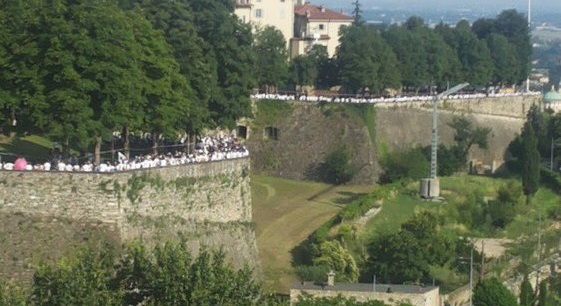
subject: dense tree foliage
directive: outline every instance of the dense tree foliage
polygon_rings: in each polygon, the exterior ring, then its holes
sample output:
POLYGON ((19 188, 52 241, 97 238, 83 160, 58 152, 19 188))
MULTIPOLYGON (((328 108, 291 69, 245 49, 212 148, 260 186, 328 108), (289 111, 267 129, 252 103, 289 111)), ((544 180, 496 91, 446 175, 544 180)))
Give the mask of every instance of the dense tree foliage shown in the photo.
POLYGON ((288 54, 286 46, 287 44, 281 31, 272 26, 266 26, 266 27, 258 29, 255 38, 254 48, 256 55, 255 68, 258 84, 260 87, 265 88, 265 92, 275 92, 278 87, 286 78, 288 69, 288 54))
POLYGON ((67 151, 70 144, 84 150, 94 148, 98 162, 101 142, 115 131, 141 131, 154 134, 156 140, 161 136, 176 136, 178 132, 198 132, 202 127, 232 126, 238 118, 250 115, 249 93, 253 86, 253 38, 249 26, 241 23, 233 13, 233 2, 220 0, 204 1, 189 0, 179 1, 126 1, 106 0, 93 2, 60 0, 44 1, 29 1, 1 0, 0 5, 0 114, 1 126, 24 131, 39 130, 48 134, 67 151))
POLYGON ((451 83, 468 82, 474 86, 507 86, 519 84, 525 80, 529 71, 531 50, 529 31, 523 16, 514 10, 501 12, 494 20, 485 18, 476 21, 472 26, 464 20, 453 27, 441 23, 434 29, 429 28, 421 17, 411 17, 402 25, 394 25, 384 28, 366 25, 360 21, 360 13, 356 15, 353 25, 342 30, 339 47, 336 56, 339 62, 338 73, 341 85, 347 93, 367 93, 364 89, 369 89, 371 93, 378 93, 385 89, 399 89, 402 85, 407 92, 424 90, 432 93, 434 89, 445 90, 451 83))
POLYGON ((537 148, 538 144, 536 135, 533 126, 530 122, 526 122, 523 129, 522 136, 523 145, 522 158, 522 181, 524 194, 529 197, 535 194, 539 190, 540 172, 540 156, 537 148))
POLYGON ((518 305, 516 297, 503 285, 501 283, 498 279, 494 277, 492 278, 485 279, 478 283, 475 288, 473 294, 473 306, 513 306, 518 305))
POLYGON ((337 57, 340 63, 340 71, 341 85, 345 88, 347 92, 356 93, 360 92, 364 93, 368 90, 374 93, 379 93, 382 89, 395 87, 399 85, 399 77, 398 72, 395 68, 398 64, 397 59, 386 42, 374 28, 363 25, 358 25, 345 28, 343 28, 339 46, 337 49, 337 57))
POLYGON ((342 30, 340 44, 335 58, 329 59, 320 46, 313 47, 309 53, 291 60, 289 75, 286 43, 276 28, 268 27, 259 30, 254 40, 249 24, 244 24, 233 14, 234 2, 219 0, 106 0, 94 2, 61 0, 31 1, 0 0, 0 126, 28 131, 33 129, 47 132, 67 150, 71 144, 83 149, 99 149, 100 143, 114 131, 142 131, 155 135, 171 135, 181 131, 195 133, 205 127, 233 126, 238 118, 251 115, 249 95, 255 85, 277 88, 288 79, 292 85, 313 85, 324 88, 340 84, 349 93, 385 93, 387 89, 398 89, 403 86, 413 90, 444 88, 451 83, 467 81, 473 84, 516 84, 526 77, 529 64, 529 33, 521 15, 515 11, 505 11, 496 18, 479 20, 471 27, 464 21, 453 28, 442 24, 432 30, 419 17, 411 17, 404 25, 379 28, 361 22, 359 4, 355 2, 355 24, 342 30))
POLYGON ((248 268, 237 270, 225 262, 223 253, 204 250, 197 256, 192 256, 185 242, 161 244, 152 250, 147 250, 143 245, 134 244, 121 251, 116 251, 109 247, 103 247, 98 250, 90 248, 82 250, 72 257, 64 258, 56 264, 43 264, 36 269, 32 286, 32 292, 27 298, 23 298, 23 293, 9 286, 0 286, 0 301, 16 301, 15 305, 26 299, 33 305, 206 305, 267 305, 268 296, 263 295, 261 286, 254 281, 252 273, 248 268))
POLYGON ((410 179, 417 180, 426 177, 430 174, 430 165, 428 160, 424 154, 422 148, 415 148, 404 151, 391 152, 382 157, 381 165, 384 170, 384 173, 381 178, 383 182, 392 182, 404 179, 410 179))
POLYGON ((527 275, 525 275, 522 283, 520 287, 520 294, 519 296, 520 306, 530 306, 534 305, 534 291, 530 282, 527 275))
POLYGON ((343 247, 338 241, 334 240, 332 241, 326 241, 319 245, 318 255, 320 256, 313 259, 314 265, 328 267, 331 271, 335 272, 338 280, 346 282, 356 282, 358 279, 358 269, 355 261, 350 252, 343 247))
POLYGON ((431 282, 433 279, 430 274, 432 266, 445 266, 456 259, 456 241, 442 232, 443 219, 431 212, 421 212, 403 224, 398 232, 379 236, 369 246, 369 257, 367 265, 370 269, 369 274, 374 275, 383 282, 390 283, 417 282, 431 282))

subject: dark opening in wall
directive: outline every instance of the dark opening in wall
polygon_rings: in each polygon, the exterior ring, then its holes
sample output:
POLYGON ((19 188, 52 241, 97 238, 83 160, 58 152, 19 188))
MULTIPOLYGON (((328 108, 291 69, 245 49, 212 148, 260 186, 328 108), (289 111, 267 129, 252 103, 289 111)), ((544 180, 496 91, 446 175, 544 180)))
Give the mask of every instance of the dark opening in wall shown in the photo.
POLYGON ((276 127, 272 127, 268 126, 270 127, 266 127, 264 131, 264 137, 265 139, 278 140, 278 130, 276 127))
POLYGON ((237 137, 243 139, 247 139, 247 127, 242 125, 238 125, 237 128, 237 137))

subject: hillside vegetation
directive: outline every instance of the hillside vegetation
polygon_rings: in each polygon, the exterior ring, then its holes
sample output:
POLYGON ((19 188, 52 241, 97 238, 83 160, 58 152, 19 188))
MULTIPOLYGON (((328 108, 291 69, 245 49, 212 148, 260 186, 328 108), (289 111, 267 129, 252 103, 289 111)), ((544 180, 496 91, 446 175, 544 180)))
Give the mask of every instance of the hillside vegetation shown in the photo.
POLYGON ((282 292, 288 292, 291 283, 297 279, 292 264, 292 256, 291 251, 300 244, 317 228, 339 212, 343 206, 357 198, 365 195, 372 190, 372 186, 339 186, 335 187, 327 184, 289 180, 257 175, 253 175, 251 185, 252 189, 253 219, 256 225, 257 240, 267 287, 282 292))

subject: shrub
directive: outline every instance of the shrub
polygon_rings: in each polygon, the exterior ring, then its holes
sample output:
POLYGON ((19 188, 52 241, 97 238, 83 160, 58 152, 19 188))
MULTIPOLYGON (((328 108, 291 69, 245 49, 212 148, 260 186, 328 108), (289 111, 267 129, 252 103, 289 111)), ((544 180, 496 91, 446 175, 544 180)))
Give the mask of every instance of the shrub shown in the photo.
POLYGON ((394 182, 405 178, 416 180, 425 177, 429 174, 430 167, 429 162, 423 153, 422 148, 415 148, 405 151, 399 151, 388 154, 382 159, 381 164, 384 170, 384 173, 381 179, 382 182, 394 182))
POLYGON ((327 266, 314 266, 302 265, 295 268, 296 273, 300 281, 311 281, 317 283, 324 283, 327 279, 327 274, 331 269, 327 266))
POLYGON ((349 181, 353 178, 357 171, 356 167, 351 163, 351 154, 349 149, 343 147, 339 147, 326 156, 323 164, 322 164, 324 180, 330 183, 337 184, 341 184, 345 183, 349 181))

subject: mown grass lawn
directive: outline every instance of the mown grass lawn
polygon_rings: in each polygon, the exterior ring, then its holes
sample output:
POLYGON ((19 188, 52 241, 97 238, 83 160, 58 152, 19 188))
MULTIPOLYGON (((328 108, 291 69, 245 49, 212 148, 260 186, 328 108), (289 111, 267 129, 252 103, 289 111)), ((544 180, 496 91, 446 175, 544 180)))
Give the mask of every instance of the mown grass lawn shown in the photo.
POLYGON ((292 265, 292 250, 301 243, 318 227, 332 217, 347 203, 359 196, 365 195, 372 190, 373 186, 334 186, 320 183, 296 181, 257 175, 252 175, 251 179, 253 210, 253 219, 256 224, 257 243, 259 248, 265 280, 265 284, 268 289, 278 292, 288 293, 291 283, 297 280, 292 265))
POLYGON ((22 136, 14 135, 8 136, 2 135, 0 138, 0 153, 2 153, 9 159, 17 158, 17 156, 22 156, 32 160, 43 161, 48 157, 53 145, 51 141, 46 138, 36 135, 22 136))

